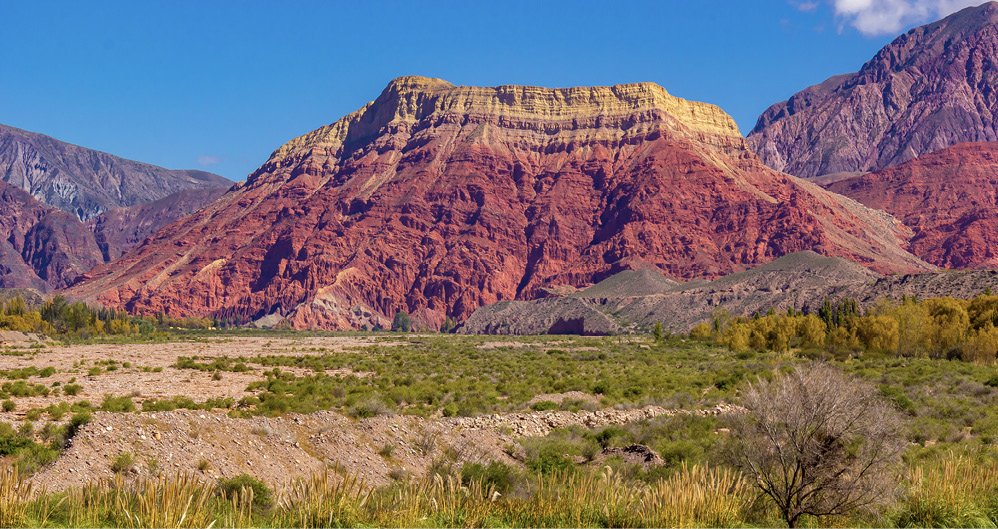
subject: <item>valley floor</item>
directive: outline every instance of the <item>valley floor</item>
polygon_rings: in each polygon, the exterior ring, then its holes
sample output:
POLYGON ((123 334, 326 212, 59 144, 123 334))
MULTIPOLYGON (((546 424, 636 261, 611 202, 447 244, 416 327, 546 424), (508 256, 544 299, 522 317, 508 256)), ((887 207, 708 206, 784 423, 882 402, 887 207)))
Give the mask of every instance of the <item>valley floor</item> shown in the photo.
MULTIPOLYGON (((131 504, 157 486, 202 490, 208 517, 217 524, 298 525, 306 521, 290 518, 305 491, 327 497, 334 488, 354 510, 315 524, 432 525, 771 525, 779 522, 743 479, 725 466, 726 416, 738 412, 739 393, 750 383, 811 359, 800 353, 736 352, 686 338, 533 336, 512 337, 398 334, 345 334, 205 331, 181 333, 161 342, 63 344, 49 341, 10 343, 0 348, 0 423, 0 449, 23 470, 15 482, 34 487, 34 500, 14 498, 15 486, 0 490, 0 525, 129 525, 77 497, 85 490, 131 504), (268 507, 254 506, 244 519, 216 487, 219 482, 251 475, 281 500, 268 507), (647 511, 650 493, 660 502, 696 487, 713 500, 668 509, 690 509, 690 518, 670 518, 647 511), (543 517, 538 503, 548 493, 553 506, 572 494, 597 505, 573 518, 543 517), (457 513, 422 505, 402 517, 397 511, 409 494, 467 502, 457 513), (593 494, 610 486, 622 497, 597 499, 593 494), (599 512, 598 504, 618 502, 619 513, 599 512), (367 493, 380 498, 380 510, 362 500, 367 493), (45 510, 39 492, 61 506, 45 510), (727 478, 739 482, 710 490, 727 478), (335 489, 353 482, 357 490, 335 489)), ((998 522, 998 366, 960 361, 866 355, 847 359, 822 358, 844 371, 872 381, 907 417, 906 483, 897 503, 875 514, 809 522, 842 525, 973 525, 998 522), (974 467, 977 479, 945 476, 974 467)))

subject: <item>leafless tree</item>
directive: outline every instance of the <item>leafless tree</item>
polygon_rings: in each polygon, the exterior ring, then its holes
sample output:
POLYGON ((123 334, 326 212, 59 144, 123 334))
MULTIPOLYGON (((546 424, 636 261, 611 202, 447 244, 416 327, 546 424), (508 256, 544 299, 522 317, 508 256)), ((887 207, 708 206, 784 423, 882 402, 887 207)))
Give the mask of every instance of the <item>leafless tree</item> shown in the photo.
POLYGON ((803 515, 819 516, 840 515, 859 509, 875 507, 891 500, 897 488, 899 462, 904 445, 898 413, 880 395, 874 386, 824 364, 809 364, 769 381, 761 381, 749 387, 742 400, 745 412, 732 417, 732 454, 737 465, 755 480, 762 492, 774 501, 788 527, 795 528, 803 515))

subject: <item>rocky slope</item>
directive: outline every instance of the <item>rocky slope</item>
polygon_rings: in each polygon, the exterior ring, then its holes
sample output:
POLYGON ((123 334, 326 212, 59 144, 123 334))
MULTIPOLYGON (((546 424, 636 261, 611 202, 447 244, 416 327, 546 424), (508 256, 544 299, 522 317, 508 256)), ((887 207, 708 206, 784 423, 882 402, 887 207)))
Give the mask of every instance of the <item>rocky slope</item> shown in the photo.
POLYGON ((123 451, 135 455, 136 463, 125 479, 163 475, 190 475, 208 482, 247 473, 282 491, 294 482, 334 467, 372 487, 391 484, 394 476, 426 477, 435 463, 450 460, 454 463, 499 461, 514 466, 522 465, 522 451, 511 451, 521 437, 545 436, 556 428, 577 425, 591 429, 677 415, 711 416, 738 412, 739 408, 724 404, 705 409, 672 409, 654 406, 632 409, 605 409, 578 412, 554 411, 437 419, 400 415, 357 420, 332 412, 276 417, 232 418, 223 413, 182 411, 125 414, 100 412, 74 437, 72 444, 60 458, 32 478, 34 484, 55 492, 115 477, 110 465, 123 451), (390 458, 382 455, 385 446, 394 447, 390 458), (149 468, 148 461, 156 461, 156 468, 149 468))
POLYGON ((966 143, 922 156, 900 165, 877 172, 841 179, 827 184, 827 188, 855 199, 870 207, 887 211, 909 226, 915 234, 910 243, 910 251, 928 262, 947 268, 998 268, 998 142, 986 143, 966 143))
POLYGON ((101 253, 92 234, 80 221, 70 214, 41 203, 25 192, 0 181, 0 261, 0 288, 29 288, 43 291, 66 286, 70 281, 103 261, 101 253))
POLYGON ((645 332, 658 322, 672 332, 686 332, 697 323, 707 320, 720 310, 735 316, 748 316, 770 310, 784 311, 791 308, 801 311, 816 311, 825 299, 853 298, 865 305, 881 299, 900 300, 905 296, 931 297, 948 296, 967 298, 982 294, 987 290, 998 291, 998 271, 944 271, 918 274, 881 276, 854 263, 837 258, 824 257, 812 252, 801 252, 783 257, 754 269, 729 275, 713 281, 693 281, 664 286, 661 278, 643 277, 644 287, 636 286, 634 276, 619 278, 619 274, 591 287, 566 296, 530 301, 508 301, 480 308, 461 327, 460 332, 470 334, 569 334, 602 335, 638 331, 645 332), (632 284, 620 292, 616 287, 625 282, 632 284))
POLYGON ((113 261, 160 229, 212 203, 227 191, 227 187, 210 187, 202 189, 183 190, 151 202, 143 203, 128 207, 110 209, 86 223, 93 233, 106 261, 113 261))
POLYGON ((881 50, 855 74, 835 76, 769 108, 759 119, 748 139, 749 145, 770 167, 802 177, 811 177, 840 172, 864 172, 881 169, 961 142, 998 141, 998 24, 998 2, 990 2, 977 7, 967 8, 937 22, 911 30, 881 50))
POLYGON ((154 201, 184 190, 226 188, 232 184, 223 177, 202 171, 184 170, 172 170, 120 158, 101 152, 69 144, 44 135, 0 125, 0 179, 12 186, 22 189, 44 203, 71 213, 84 222, 114 208, 127 207, 154 201))
POLYGON ((205 209, 160 232, 140 248, 71 290, 72 295, 143 313, 163 311, 175 315, 210 315, 237 323, 277 314, 298 327, 354 328, 388 324, 397 310, 407 310, 420 326, 437 327, 447 315, 461 320, 482 304, 543 296, 549 287, 586 285, 622 270, 657 268, 676 278, 715 277, 803 249, 849 258, 882 272, 922 270, 930 267, 901 248, 911 232, 891 217, 809 183, 768 169, 748 150, 732 119, 717 107, 675 98, 654 83, 565 89, 513 86, 460 88, 438 79, 407 77, 394 80, 375 101, 336 122, 286 143, 244 183, 205 209))

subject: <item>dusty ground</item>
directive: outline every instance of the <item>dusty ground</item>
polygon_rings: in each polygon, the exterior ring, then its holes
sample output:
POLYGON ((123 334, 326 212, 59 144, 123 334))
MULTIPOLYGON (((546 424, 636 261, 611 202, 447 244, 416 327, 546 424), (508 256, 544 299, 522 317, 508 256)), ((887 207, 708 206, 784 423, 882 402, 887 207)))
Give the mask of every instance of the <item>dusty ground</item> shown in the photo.
MULTIPOLYGON (((177 410, 172 412, 96 413, 56 462, 40 471, 33 480, 51 491, 112 477, 112 462, 124 453, 133 457, 134 463, 123 475, 132 478, 181 473, 212 480, 244 473, 251 474, 280 489, 292 481, 322 471, 353 475, 372 485, 382 485, 407 476, 425 476, 434 464, 499 461, 517 466, 522 458, 518 438, 547 435, 555 428, 572 425, 597 427, 683 413, 714 414, 729 411, 724 407, 682 412, 657 406, 632 409, 603 409, 597 396, 579 392, 540 394, 529 402, 577 400, 585 403, 587 409, 579 412, 560 411, 526 412, 463 418, 425 418, 396 415, 357 420, 332 411, 279 417, 231 418, 222 411, 177 410)), ((50 396, 15 398, 16 410, 0 413, 0 421, 23 423, 26 412, 61 402, 73 403, 85 399, 97 405, 107 396, 130 396, 139 407, 144 400, 186 396, 198 402, 219 397, 243 398, 250 383, 265 379, 263 367, 249 363, 249 372, 222 372, 220 381, 213 378, 213 372, 173 367, 180 357, 197 357, 202 363, 220 357, 333 354, 385 342, 373 336, 287 336, 279 337, 221 337, 198 341, 149 344, 58 345, 24 343, 0 348, 0 371, 52 367, 56 372, 46 377, 32 376, 25 381, 56 389, 71 382, 83 388, 76 396, 55 389, 50 396), (106 369, 112 359, 116 369, 106 369)))
POLYGON ((680 414, 714 415, 732 410, 724 406, 694 411, 649 407, 626 410, 612 409, 576 412, 556 411, 483 416, 470 418, 425 419, 411 416, 386 416, 356 421, 334 412, 284 416, 276 418, 258 417, 235 420, 222 413, 181 410, 149 413, 100 413, 76 435, 70 448, 57 461, 34 477, 35 483, 51 491, 113 477, 112 462, 122 453, 134 456, 134 467, 124 474, 129 477, 152 476, 162 474, 189 474, 209 480, 247 472, 281 490, 294 480, 319 472, 354 475, 369 485, 382 485, 407 476, 424 477, 435 462, 478 462, 499 461, 514 465, 520 464, 517 441, 520 437, 543 436, 560 426, 579 425, 594 428, 680 414))
MULTIPOLYGON (((21 397, 15 399, 17 407, 13 412, 0 412, 0 421, 14 423, 22 421, 29 410, 65 401, 70 403, 85 399, 98 406, 105 396, 130 396, 138 403, 147 399, 160 399, 181 396, 200 402, 214 398, 230 397, 237 400, 247 395, 246 388, 251 382, 264 379, 262 366, 250 365, 251 370, 246 372, 224 372, 221 380, 212 380, 212 372, 173 368, 179 357, 231 357, 265 355, 297 355, 338 352, 385 342, 377 342, 375 337, 344 336, 302 337, 227 337, 202 341, 143 344, 57 345, 49 343, 8 342, 0 355, 0 371, 32 367, 40 369, 51 366, 56 373, 47 377, 30 377, 25 381, 52 387, 57 382, 61 387, 71 382, 82 387, 81 392, 73 397, 57 391, 46 397, 21 397), (105 361, 116 361, 116 369, 107 371, 105 361), (93 367, 102 367, 100 374, 88 375, 93 367)), ((281 368, 299 375, 306 371, 293 368, 281 368)))

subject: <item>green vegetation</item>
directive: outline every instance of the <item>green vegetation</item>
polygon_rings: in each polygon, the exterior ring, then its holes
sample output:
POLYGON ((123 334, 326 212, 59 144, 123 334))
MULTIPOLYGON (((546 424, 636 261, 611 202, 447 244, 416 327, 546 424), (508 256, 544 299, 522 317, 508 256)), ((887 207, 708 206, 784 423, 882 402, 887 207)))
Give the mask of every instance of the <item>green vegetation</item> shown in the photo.
MULTIPOLYGON (((407 481, 376 490, 365 487, 353 478, 322 474, 298 481, 279 496, 251 476, 238 476, 215 485, 184 476, 126 481, 119 479, 59 494, 38 494, 14 470, 0 471, 0 527, 332 527, 355 526, 407 527, 662 527, 773 526, 779 524, 779 514, 760 501, 751 484, 735 471, 696 465, 681 467, 673 473, 651 482, 634 482, 609 469, 529 477, 499 465, 466 465, 459 473, 436 475, 423 481, 407 481)), ((993 527, 998 519, 998 463, 952 456, 910 467, 897 503, 878 514, 861 512, 832 519, 833 526, 960 527, 993 527)))
POLYGON ((214 325, 210 319, 175 319, 160 315, 156 317, 133 317, 122 311, 92 307, 80 302, 70 302, 61 296, 56 296, 36 307, 29 307, 21 297, 15 297, 5 302, 0 302, 0 329, 42 334, 66 340, 85 340, 112 337, 131 339, 146 339, 166 336, 169 329, 208 329, 214 325))

